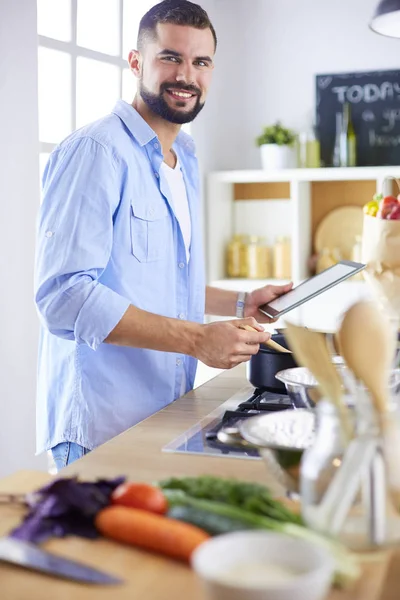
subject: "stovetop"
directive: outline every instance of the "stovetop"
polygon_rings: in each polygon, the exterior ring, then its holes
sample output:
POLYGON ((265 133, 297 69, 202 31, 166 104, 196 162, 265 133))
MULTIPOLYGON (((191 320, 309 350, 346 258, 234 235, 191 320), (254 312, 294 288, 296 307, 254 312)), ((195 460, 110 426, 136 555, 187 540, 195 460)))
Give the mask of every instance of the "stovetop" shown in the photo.
POLYGON ((243 449, 236 447, 231 447, 218 441, 217 433, 222 429, 237 426, 239 422, 250 417, 267 412, 290 409, 292 405, 288 397, 285 393, 276 392, 265 389, 254 389, 247 387, 236 394, 198 423, 164 447, 162 451, 208 455, 214 455, 238 458, 260 458, 256 449, 243 449))

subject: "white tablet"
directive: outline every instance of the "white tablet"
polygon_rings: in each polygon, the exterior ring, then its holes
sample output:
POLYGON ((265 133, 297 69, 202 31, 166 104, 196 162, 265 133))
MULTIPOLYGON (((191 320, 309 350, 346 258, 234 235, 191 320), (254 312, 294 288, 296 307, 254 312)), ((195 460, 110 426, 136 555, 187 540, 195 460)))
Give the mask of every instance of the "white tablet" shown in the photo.
POLYGON ((348 261, 340 261, 338 263, 303 282, 285 294, 267 304, 260 306, 259 310, 271 318, 276 319, 295 308, 329 289, 364 269, 366 265, 365 264, 348 261))

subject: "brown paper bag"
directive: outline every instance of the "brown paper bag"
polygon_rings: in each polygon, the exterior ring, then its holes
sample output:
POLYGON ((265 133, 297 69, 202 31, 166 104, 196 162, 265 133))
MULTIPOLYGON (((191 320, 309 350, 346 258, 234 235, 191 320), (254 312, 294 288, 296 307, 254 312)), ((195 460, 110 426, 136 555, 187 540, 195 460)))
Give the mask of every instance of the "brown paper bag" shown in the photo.
POLYGON ((372 289, 374 295, 385 311, 392 317, 400 320, 400 221, 396 220, 392 221, 365 215, 363 224, 362 247, 362 261, 368 265, 363 272, 366 280, 372 289))

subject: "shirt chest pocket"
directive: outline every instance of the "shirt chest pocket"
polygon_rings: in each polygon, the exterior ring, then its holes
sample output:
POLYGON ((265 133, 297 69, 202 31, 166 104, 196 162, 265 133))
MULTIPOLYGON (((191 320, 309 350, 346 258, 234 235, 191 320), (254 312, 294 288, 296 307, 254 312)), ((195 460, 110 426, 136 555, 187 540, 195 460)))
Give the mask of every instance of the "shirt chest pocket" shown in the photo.
POLYGON ((136 204, 132 201, 131 206, 131 247, 133 255, 141 262, 151 262, 160 260, 166 257, 167 253, 167 248, 171 234, 171 222, 167 207, 161 203, 154 204, 143 202, 136 204))

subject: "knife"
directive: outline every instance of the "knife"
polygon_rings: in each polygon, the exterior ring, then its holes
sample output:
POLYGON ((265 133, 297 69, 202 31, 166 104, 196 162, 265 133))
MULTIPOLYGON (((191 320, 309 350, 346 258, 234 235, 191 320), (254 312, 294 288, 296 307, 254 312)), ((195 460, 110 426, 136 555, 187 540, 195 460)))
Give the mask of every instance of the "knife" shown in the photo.
POLYGON ((121 584, 122 580, 90 567, 82 564, 45 551, 33 544, 9 537, 0 538, 0 561, 9 563, 35 571, 61 578, 87 583, 98 584, 121 584))

